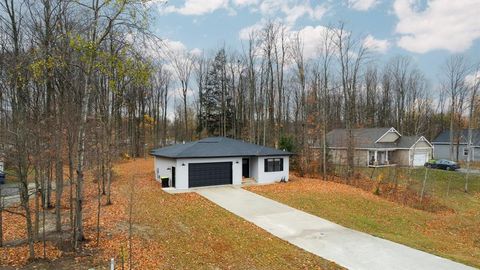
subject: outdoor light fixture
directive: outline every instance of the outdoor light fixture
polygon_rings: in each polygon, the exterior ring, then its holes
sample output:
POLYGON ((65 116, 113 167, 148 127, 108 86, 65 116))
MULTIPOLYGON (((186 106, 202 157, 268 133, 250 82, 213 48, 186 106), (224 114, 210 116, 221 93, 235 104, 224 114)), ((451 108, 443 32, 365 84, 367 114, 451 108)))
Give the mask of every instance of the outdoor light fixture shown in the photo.
POLYGON ((185 166, 185 163, 182 163, 182 166, 185 166))
POLYGON ((167 168, 167 170, 171 170, 171 168, 167 168))
POLYGON ((236 164, 239 164, 238 160, 237 162, 236 160, 236 164))

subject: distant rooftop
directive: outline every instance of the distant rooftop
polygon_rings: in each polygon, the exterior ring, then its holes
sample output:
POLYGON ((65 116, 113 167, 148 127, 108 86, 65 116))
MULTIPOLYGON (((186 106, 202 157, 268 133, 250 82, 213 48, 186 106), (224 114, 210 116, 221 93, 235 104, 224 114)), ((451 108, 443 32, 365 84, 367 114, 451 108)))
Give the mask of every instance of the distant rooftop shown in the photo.
MULTIPOLYGON (((352 130, 355 148, 367 148, 371 149, 380 148, 410 148, 423 136, 401 136, 397 141, 389 143, 381 142, 376 143, 376 141, 386 133, 392 129, 391 127, 386 127, 382 128, 358 128, 352 130)), ((328 147, 339 148, 343 148, 347 147, 347 134, 346 129, 334 129, 327 134, 327 143, 328 147)))
MULTIPOLYGON (((468 129, 465 129, 454 132, 454 143, 456 143, 458 138, 459 143, 462 144, 467 144, 468 140, 468 129)), ((450 130, 446 130, 442 132, 432 141, 435 144, 449 144, 450 142, 450 130)), ((472 144, 476 146, 480 146, 480 129, 473 129, 472 132, 472 144)))
POLYGON ((292 155, 293 153, 268 147, 258 145, 238 140, 222 137, 209 137, 198 141, 178 144, 157 149, 151 151, 151 155, 160 157, 177 158, 183 158, 226 157, 247 157, 270 156, 281 156, 292 155))

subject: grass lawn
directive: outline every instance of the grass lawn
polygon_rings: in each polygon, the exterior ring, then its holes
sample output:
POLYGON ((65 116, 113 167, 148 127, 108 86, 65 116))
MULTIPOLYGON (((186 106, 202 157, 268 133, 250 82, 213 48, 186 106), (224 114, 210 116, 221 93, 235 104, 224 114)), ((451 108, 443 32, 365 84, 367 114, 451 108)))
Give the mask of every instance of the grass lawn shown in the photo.
MULTIPOLYGON (((364 191, 347 185, 314 179, 294 177, 289 183, 283 184, 251 187, 249 190, 353 229, 361 231, 464 263, 476 267, 480 267, 480 180, 478 176, 472 177, 469 194, 462 192, 464 175, 460 173, 430 170, 426 189, 428 194, 454 211, 449 211, 433 213, 415 209, 378 197, 371 192, 364 191), (447 198, 447 188, 450 180, 450 190, 447 198)), ((424 169, 411 170, 412 178, 419 182, 424 176, 424 169)), ((381 170, 375 173, 388 174, 381 170)), ((409 173, 405 170, 398 173, 409 173)))
MULTIPOLYGON (((134 204, 133 208, 134 232, 139 242, 147 241, 148 245, 146 253, 137 255, 143 260, 159 260, 159 268, 166 269, 340 269, 337 265, 309 253, 273 236, 265 231, 217 206, 195 193, 170 195, 162 191, 159 184, 153 178, 153 161, 149 159, 120 164, 115 169, 118 175, 116 184, 121 196, 129 198, 133 189, 134 204), (135 179, 134 189, 128 181, 136 173, 140 173, 135 179), (149 254, 149 250, 155 250, 149 254)), ((119 222, 116 229, 123 230, 128 227, 126 222, 119 222)), ((142 269, 150 268, 147 266, 142 269)))

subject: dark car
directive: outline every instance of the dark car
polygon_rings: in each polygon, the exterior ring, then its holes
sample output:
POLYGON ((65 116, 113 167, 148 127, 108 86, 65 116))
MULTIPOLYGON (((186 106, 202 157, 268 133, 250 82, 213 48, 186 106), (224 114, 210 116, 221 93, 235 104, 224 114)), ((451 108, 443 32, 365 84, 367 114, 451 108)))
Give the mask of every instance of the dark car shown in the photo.
POLYGON ((4 184, 5 182, 6 174, 2 171, 0 171, 0 184, 4 184))
POLYGON ((449 160, 443 159, 439 159, 441 160, 431 160, 426 163, 425 162, 425 167, 439 169, 453 171, 454 171, 461 168, 460 167, 456 162, 449 160))

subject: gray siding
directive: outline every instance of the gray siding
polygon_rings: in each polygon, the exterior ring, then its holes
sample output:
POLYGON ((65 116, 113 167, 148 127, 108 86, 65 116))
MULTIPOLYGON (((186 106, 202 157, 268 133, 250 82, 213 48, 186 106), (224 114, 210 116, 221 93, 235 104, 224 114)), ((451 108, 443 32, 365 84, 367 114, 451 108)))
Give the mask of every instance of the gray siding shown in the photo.
POLYGON ((391 153, 390 163, 392 164, 396 164, 400 166, 409 166, 409 155, 410 151, 408 150, 399 149, 391 153))
MULTIPOLYGON (((347 163, 347 150, 343 149, 330 149, 329 152, 330 158, 332 163, 335 164, 342 165, 346 165, 347 163)), ((366 150, 356 150, 354 156, 354 165, 357 166, 367 166, 368 164, 368 151, 366 150)))
MULTIPOLYGON (((440 145, 436 144, 435 146, 434 144, 434 157, 437 159, 450 159, 450 145, 440 145)), ((461 145, 459 146, 458 159, 460 161, 466 161, 468 157, 464 154, 464 150, 466 147, 466 145, 461 145)), ((475 147, 473 151, 473 161, 480 161, 480 149, 479 147, 475 147)), ((454 145, 454 155, 453 159, 456 160, 457 154, 457 147, 458 146, 454 145)))

